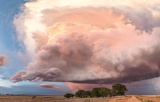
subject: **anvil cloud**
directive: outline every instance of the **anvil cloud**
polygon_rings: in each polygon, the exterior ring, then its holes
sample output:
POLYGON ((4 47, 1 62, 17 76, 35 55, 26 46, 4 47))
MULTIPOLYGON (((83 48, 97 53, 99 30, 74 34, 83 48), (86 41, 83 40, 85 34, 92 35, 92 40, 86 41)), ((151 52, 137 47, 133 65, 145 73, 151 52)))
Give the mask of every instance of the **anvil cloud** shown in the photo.
POLYGON ((160 16, 159 9, 160 11, 158 0, 154 0, 153 2, 149 2, 136 0, 125 0, 122 2, 114 0, 111 4, 109 0, 88 0, 72 0, 68 1, 64 0, 37 0, 37 1, 25 3, 21 13, 16 16, 14 23, 19 33, 18 38, 19 36, 20 41, 24 43, 28 54, 32 61, 25 70, 16 73, 11 79, 14 82, 26 80, 35 81, 40 80, 44 81, 63 82, 88 83, 105 83, 126 82, 130 82, 152 78, 159 77, 160 69, 160 39, 159 41, 160 33, 160 16))

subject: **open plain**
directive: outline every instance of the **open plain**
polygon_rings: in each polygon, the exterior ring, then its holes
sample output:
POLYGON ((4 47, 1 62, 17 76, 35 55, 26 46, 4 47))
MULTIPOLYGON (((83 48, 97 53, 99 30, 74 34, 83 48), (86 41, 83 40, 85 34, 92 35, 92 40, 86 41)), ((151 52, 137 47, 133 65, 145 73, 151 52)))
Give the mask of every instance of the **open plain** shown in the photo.
POLYGON ((151 96, 137 95, 134 96, 130 95, 126 96, 122 96, 107 98, 72 98, 68 99, 63 97, 64 96, 26 96, 28 95, 24 96, 26 95, 22 96, 17 96, 3 95, 5 96, 0 96, 0 102, 160 102, 160 97, 155 95, 151 96))

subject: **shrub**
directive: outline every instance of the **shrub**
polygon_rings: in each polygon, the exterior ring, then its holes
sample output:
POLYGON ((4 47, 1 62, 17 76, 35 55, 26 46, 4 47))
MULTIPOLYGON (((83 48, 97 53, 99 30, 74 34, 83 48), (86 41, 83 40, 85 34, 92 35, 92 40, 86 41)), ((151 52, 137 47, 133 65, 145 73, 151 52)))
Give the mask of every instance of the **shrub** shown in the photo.
POLYGON ((69 98, 74 97, 74 94, 70 93, 68 93, 64 95, 64 97, 69 98))
POLYGON ((77 97, 84 98, 88 97, 88 93, 84 90, 78 90, 75 95, 77 97))

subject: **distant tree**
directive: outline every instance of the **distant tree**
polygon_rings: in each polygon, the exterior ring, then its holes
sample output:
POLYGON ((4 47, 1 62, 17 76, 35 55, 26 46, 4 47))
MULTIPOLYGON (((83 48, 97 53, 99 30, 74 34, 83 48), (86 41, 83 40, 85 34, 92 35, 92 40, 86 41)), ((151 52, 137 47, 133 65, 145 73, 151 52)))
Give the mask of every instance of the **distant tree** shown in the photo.
POLYGON ((110 89, 104 87, 101 87, 97 88, 93 88, 91 94, 92 97, 106 97, 110 95, 110 89))
POLYGON ((74 97, 74 94, 70 93, 68 93, 64 95, 64 97, 69 98, 74 97))
POLYGON ((91 92, 91 97, 100 97, 100 93, 99 88, 93 88, 91 92))
MULTIPOLYGON (((76 98, 77 97, 83 98, 90 97, 109 97, 118 96, 125 95, 125 92, 128 91, 125 85, 118 83, 119 84, 115 84, 112 86, 112 90, 105 87, 93 88, 91 91, 79 90, 75 93, 76 98)), ((64 97, 69 98, 74 97, 74 94, 68 93, 64 95, 64 97)))
POLYGON ((87 92, 84 90, 78 90, 75 94, 76 97, 84 98, 88 97, 87 92))
POLYGON ((109 97, 113 97, 116 96, 116 92, 112 90, 110 90, 109 97))
POLYGON ((86 95, 87 97, 91 97, 91 91, 86 91, 86 95))
POLYGON ((104 87, 100 87, 102 88, 99 88, 99 91, 100 97, 105 97, 109 96, 110 92, 110 89, 104 87))
POLYGON ((125 85, 118 83, 119 84, 115 84, 112 86, 112 90, 113 94, 120 96, 125 95, 125 92, 128 91, 125 85))

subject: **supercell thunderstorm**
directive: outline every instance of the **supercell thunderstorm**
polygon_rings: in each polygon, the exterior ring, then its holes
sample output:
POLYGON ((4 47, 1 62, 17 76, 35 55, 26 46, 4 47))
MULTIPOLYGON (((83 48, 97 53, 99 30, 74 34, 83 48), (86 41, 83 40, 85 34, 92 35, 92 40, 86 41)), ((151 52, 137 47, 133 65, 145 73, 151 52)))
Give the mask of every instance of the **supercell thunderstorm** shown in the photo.
POLYGON ((37 0, 37 1, 25 3, 21 13, 16 16, 14 23, 17 29, 19 41, 23 42, 28 54, 32 60, 31 61, 26 69, 16 73, 11 79, 14 82, 26 80, 35 81, 40 80, 44 81, 61 82, 91 83, 103 83, 126 82, 138 81, 156 77, 159 77, 160 73, 160 39, 159 41, 160 33, 160 18, 159 7, 154 5, 159 5, 156 0, 153 2, 148 2, 144 4, 143 0, 142 1, 126 2, 126 4, 120 3, 116 3, 116 0, 113 0, 113 3, 108 3, 108 0, 102 0, 101 6, 98 0, 85 0, 79 4, 77 0, 66 2, 62 0, 57 1, 53 0, 37 0))

